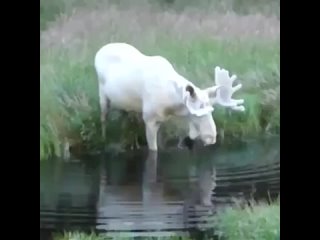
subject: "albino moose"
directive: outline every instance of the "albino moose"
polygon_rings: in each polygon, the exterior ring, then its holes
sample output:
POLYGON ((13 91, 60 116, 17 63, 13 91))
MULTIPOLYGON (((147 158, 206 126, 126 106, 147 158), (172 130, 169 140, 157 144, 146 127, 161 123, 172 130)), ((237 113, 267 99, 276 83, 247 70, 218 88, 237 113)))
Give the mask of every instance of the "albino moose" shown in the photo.
POLYGON ((133 46, 125 43, 109 43, 101 48, 96 54, 95 59, 95 68, 98 80, 98 86, 101 114, 102 135, 105 139, 105 123, 108 110, 112 107, 127 111, 131 111, 142 113, 142 117, 145 124, 146 132, 146 137, 149 150, 157 151, 157 133, 161 123, 165 122, 169 117, 174 116, 187 117, 189 124, 189 138, 192 139, 200 138, 205 145, 215 144, 217 135, 216 126, 212 116, 213 105, 217 104, 238 111, 244 111, 243 99, 232 99, 232 94, 241 88, 241 83, 232 88, 233 81, 237 78, 234 75, 230 77, 228 71, 224 70, 219 67, 215 67, 215 81, 217 85, 209 87, 205 89, 201 89, 176 72, 171 63, 163 57, 159 56, 148 56, 143 54, 133 46))

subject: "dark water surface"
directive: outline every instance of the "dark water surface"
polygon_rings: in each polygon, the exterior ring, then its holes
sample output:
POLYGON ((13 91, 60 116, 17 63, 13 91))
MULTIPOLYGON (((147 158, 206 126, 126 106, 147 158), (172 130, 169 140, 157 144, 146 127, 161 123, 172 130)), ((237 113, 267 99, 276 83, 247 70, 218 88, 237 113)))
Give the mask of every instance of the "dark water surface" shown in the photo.
POLYGON ((280 138, 251 142, 241 146, 200 150, 191 152, 186 150, 177 150, 165 152, 159 152, 157 156, 143 151, 130 152, 114 155, 89 156, 82 159, 73 159, 69 161, 56 160, 40 162, 40 229, 42 233, 50 231, 71 230, 98 230, 112 232, 126 231, 136 235, 164 235, 173 233, 180 234, 188 233, 190 229, 205 229, 211 226, 216 209, 233 203, 233 197, 244 199, 268 199, 276 197, 280 192, 280 138))

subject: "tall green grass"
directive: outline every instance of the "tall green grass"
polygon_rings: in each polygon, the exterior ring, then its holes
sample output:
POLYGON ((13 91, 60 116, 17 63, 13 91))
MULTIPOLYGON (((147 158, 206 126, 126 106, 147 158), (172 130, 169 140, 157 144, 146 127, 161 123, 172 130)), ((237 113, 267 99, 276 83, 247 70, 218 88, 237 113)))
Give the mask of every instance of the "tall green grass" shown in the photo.
MULTIPOLYGON (((66 1, 59 0, 52 9, 63 9, 64 13, 50 13, 50 7, 46 4, 47 0, 43 0, 43 19, 50 19, 50 23, 43 21, 44 29, 41 33, 40 92, 40 157, 45 158, 52 155, 61 155, 63 151, 62 144, 66 142, 72 146, 80 146, 84 149, 91 149, 103 147, 100 130, 97 82, 93 66, 94 55, 101 46, 109 42, 122 41, 132 44, 146 54, 161 55, 170 60, 178 71, 199 86, 206 87, 213 83, 213 70, 216 65, 227 68, 238 77, 244 87, 238 92, 236 97, 245 99, 246 112, 242 113, 233 112, 217 107, 213 115, 219 132, 220 140, 226 139, 254 137, 263 134, 278 134, 280 129, 280 115, 279 24, 275 18, 261 15, 249 15, 241 16, 233 12, 212 12, 198 6, 180 10, 159 8, 150 1, 140 1, 140 4, 122 0, 122 6, 116 5, 111 1, 93 1, 89 4, 79 0, 75 0, 67 5, 66 1)), ((107 144, 116 144, 123 149, 131 147, 136 134, 144 139, 144 128, 142 124, 113 111, 109 116, 107 127, 107 144)), ((178 135, 186 134, 185 125, 173 120, 161 127, 163 142, 178 135)))
POLYGON ((246 206, 241 208, 237 206, 228 208, 224 210, 218 211, 218 215, 216 217, 217 221, 215 228, 216 230, 223 239, 232 240, 276 240, 280 239, 280 199, 270 204, 264 203, 263 202, 259 203, 252 202, 251 206, 246 206))

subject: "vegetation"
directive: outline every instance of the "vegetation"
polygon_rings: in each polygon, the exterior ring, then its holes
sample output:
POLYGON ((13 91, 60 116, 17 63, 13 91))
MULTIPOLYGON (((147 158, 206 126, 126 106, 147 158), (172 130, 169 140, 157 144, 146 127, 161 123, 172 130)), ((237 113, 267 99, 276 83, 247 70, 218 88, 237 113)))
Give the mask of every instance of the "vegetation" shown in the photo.
MULTIPOLYGON (((218 235, 218 239, 233 240, 276 240, 280 239, 280 199, 271 204, 263 203, 264 202, 258 203, 252 202, 251 204, 244 207, 237 206, 231 207, 218 211, 216 218, 216 223, 214 227, 215 231, 218 235)), ((67 233, 56 235, 55 240, 110 240, 129 240, 134 238, 132 237, 121 237, 121 233, 119 237, 109 237, 105 235, 92 233, 92 234, 75 233, 67 232, 67 233)), ((142 237, 138 239, 145 240, 192 240, 191 238, 185 237, 175 237, 142 237)))
POLYGON ((245 206, 244 208, 236 207, 231 207, 219 212, 217 216, 217 220, 216 229, 219 230, 221 236, 223 236, 228 240, 276 240, 280 239, 280 199, 272 204, 262 203, 257 204, 253 202, 250 206, 245 206))
MULTIPOLYGON (((79 0, 41 0, 41 36, 40 91, 40 158, 62 154, 61 143, 67 143, 71 145, 93 150, 102 147, 96 75, 93 66, 93 59, 96 52, 102 45, 112 41, 124 41, 134 45, 146 54, 162 55, 169 59, 178 71, 196 84, 202 87, 211 86, 213 79, 213 69, 217 65, 227 68, 238 76, 244 87, 236 96, 244 98, 247 111, 243 113, 231 112, 221 108, 216 108, 214 115, 220 139, 248 138, 263 134, 278 134, 280 130, 280 81, 279 38, 280 26, 278 17, 279 13, 279 1, 273 0, 266 5, 252 0, 235 1, 231 0, 219 1, 200 0, 196 6, 193 1, 171 0, 143 0, 139 1, 123 0, 93 0, 89 1, 79 0)), ((133 117, 125 117, 117 111, 113 111, 109 116, 107 128, 107 145, 116 144, 121 149, 131 147, 136 134, 144 139, 144 126, 133 117)), ((163 125, 161 129, 162 141, 166 147, 168 140, 185 134, 185 125, 172 120, 169 124, 163 125)))

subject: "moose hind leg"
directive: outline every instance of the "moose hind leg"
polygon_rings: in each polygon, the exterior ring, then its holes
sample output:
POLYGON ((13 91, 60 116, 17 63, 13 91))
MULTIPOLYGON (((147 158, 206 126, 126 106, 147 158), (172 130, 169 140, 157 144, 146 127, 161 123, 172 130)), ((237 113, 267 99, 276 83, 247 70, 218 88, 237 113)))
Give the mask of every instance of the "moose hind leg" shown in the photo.
POLYGON ((106 120, 107 114, 109 110, 110 106, 110 100, 106 97, 104 95, 100 94, 99 98, 100 102, 100 112, 101 110, 100 116, 101 128, 101 132, 103 140, 105 140, 106 136, 106 120))

